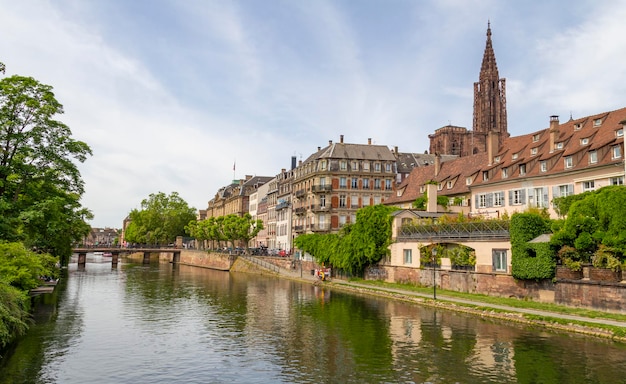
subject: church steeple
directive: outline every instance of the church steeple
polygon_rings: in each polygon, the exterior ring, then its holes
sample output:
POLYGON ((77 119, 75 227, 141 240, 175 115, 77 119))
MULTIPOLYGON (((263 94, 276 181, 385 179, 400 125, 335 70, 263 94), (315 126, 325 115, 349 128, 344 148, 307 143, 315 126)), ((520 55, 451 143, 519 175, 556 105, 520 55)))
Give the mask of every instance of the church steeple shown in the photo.
MULTIPOLYGON (((500 79, 497 66, 495 55, 492 44, 490 22, 488 23, 486 44, 478 82, 474 83, 474 107, 473 130, 475 134, 483 134, 487 135, 491 132, 499 135, 499 143, 501 144, 504 139, 509 136, 507 129, 506 98, 505 78, 500 79)), ((477 148, 479 152, 482 150, 477 148)))

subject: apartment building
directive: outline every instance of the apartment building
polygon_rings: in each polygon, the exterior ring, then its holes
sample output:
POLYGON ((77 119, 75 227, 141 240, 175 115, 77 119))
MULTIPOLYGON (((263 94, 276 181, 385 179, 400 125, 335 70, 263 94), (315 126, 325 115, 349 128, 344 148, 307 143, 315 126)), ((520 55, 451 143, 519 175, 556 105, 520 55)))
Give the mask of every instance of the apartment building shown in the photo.
POLYGON ((393 153, 387 146, 373 145, 370 138, 367 144, 355 144, 345 143, 342 134, 338 143, 330 142, 325 148, 320 148, 295 168, 293 178, 293 229, 296 234, 320 232, 325 233, 336 232, 345 224, 355 222, 357 209, 365 206, 379 204, 386 200, 393 192, 396 175, 396 158, 393 153))

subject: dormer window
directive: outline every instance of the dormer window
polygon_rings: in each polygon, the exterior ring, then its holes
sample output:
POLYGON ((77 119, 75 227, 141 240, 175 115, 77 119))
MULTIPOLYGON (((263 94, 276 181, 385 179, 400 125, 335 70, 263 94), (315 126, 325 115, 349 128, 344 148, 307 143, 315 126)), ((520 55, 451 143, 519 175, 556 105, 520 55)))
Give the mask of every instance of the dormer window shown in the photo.
POLYGON ((514 160, 517 159, 519 154, 518 153, 514 153, 512 156, 513 161, 514 160))
POLYGON ((563 142, 559 142, 555 144, 555 148, 558 149, 562 149, 563 147, 563 142))
POLYGON ((424 186, 420 186, 420 193, 424 193, 425 189, 425 187, 424 186))
POLYGON ((452 181, 448 181, 447 184, 447 188, 450 189, 453 187, 453 183, 452 181))
POLYGON ((573 160, 572 156, 566 156, 564 160, 565 164, 565 168, 572 168, 573 166, 573 160))
POLYGON ((540 168, 541 172, 546 172, 547 170, 547 163, 545 160, 540 162, 540 168))
POLYGON ((472 177, 466 177, 466 185, 471 185, 472 183, 472 177))
POLYGON ((485 181, 489 180, 489 178, 488 171, 483 171, 483 181, 485 181))
POLYGON ((519 172, 520 176, 525 175, 526 173, 526 164, 520 164, 519 168, 519 172))
POLYGON ((501 158, 499 157, 501 156, 497 156, 494 158, 494 162, 499 163, 501 158))
POLYGON ((574 130, 576 130, 576 131, 581 129, 582 127, 582 123, 576 123, 574 126, 574 130))
POLYGON ((532 138, 533 142, 535 142, 539 141, 540 137, 540 134, 534 134, 532 138))
POLYGON ((346 171, 347 169, 347 161, 343 160, 341 160, 340 163, 340 170, 342 171, 346 171))
POLYGON ((438 191, 441 191, 443 188, 442 184, 440 183, 436 186, 438 187, 438 191))
POLYGON ((581 145, 587 145, 589 142, 589 138, 582 138, 580 141, 581 145))
POLYGON ((616 133, 616 137, 623 137, 624 133, 624 132, 623 128, 616 130, 615 135, 616 133))
POLYGON ((612 157, 613 159, 617 159, 622 157, 621 154, 621 147, 618 145, 612 147, 612 157))
POLYGON ((507 178, 508 176, 508 168, 503 168, 502 171, 502 178, 507 178))
POLYGON ((536 147, 532 148, 531 147, 530 154, 532 155, 536 155, 538 151, 538 148, 536 147))
POLYGON ((598 127, 601 126, 602 122, 602 119, 598 118, 599 119, 595 119, 593 122, 594 127, 598 127))
POLYGON ((596 151, 593 151, 589 152, 589 163, 594 164, 592 163, 597 163, 597 153, 596 151))

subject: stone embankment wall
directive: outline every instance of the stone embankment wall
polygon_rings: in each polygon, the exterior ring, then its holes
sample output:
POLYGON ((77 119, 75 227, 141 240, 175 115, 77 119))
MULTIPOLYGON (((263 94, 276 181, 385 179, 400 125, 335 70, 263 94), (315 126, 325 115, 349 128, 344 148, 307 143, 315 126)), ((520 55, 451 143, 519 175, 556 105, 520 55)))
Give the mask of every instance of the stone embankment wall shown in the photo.
MULTIPOLYGON (((234 257, 227 254, 219 253, 209 253, 206 251, 182 249, 179 263, 181 264, 220 270, 230 270, 234 257)), ((161 253, 159 257, 161 261, 172 261, 172 253, 161 253)))
MULTIPOLYGON (((511 297, 536 301, 608 311, 626 313, 626 282, 615 281, 611 282, 604 281, 600 282, 587 279, 577 280, 567 280, 561 279, 536 281, 518 280, 507 274, 437 269, 434 274, 437 287, 459 292, 485 294, 490 296, 511 297)), ((408 282, 423 286, 432 286, 433 276, 431 268, 422 269, 388 266, 378 266, 367 269, 365 278, 382 280, 390 282, 408 282)))

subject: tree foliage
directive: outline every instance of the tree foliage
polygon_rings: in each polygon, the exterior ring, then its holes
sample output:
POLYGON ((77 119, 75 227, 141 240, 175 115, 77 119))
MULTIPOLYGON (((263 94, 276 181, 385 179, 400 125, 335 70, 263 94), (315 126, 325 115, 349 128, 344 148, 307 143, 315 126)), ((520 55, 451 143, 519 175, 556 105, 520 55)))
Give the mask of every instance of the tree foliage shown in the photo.
POLYGON ((198 240, 204 240, 213 242, 218 245, 224 241, 229 242, 234 249, 239 243, 244 246, 248 252, 250 239, 252 239, 264 228, 263 221, 258 219, 254 220, 250 214, 247 213, 242 216, 231 214, 226 216, 216 217, 212 217, 198 222, 194 221, 189 223, 188 228, 189 234, 198 240))
POLYGON ((585 263, 592 262, 597 266, 608 267, 619 270, 619 263, 625 263, 626 255, 626 186, 607 186, 596 191, 586 193, 571 201, 566 212, 567 216, 558 226, 551 240, 552 249, 560 250, 565 249, 569 251, 560 253, 569 257, 566 262, 577 261, 585 263))
POLYGON ((22 241, 30 247, 66 258, 71 254, 71 244, 84 236, 90 230, 84 219, 92 218, 90 213, 80 205, 79 201, 84 191, 84 184, 76 163, 85 161, 91 150, 86 143, 72 139, 69 127, 54 118, 63 112, 63 106, 55 99, 51 86, 42 84, 30 77, 13 76, 0 80, 0 238, 12 241, 22 241))
POLYGON ((356 223, 344 226, 339 234, 310 234, 298 236, 295 240, 295 245, 302 250, 313 255, 318 263, 330 265, 356 275, 362 273, 366 266, 376 263, 389 253, 388 247, 391 241, 391 228, 392 218, 391 214, 397 208, 381 205, 376 205, 363 208, 357 211, 356 223))
POLYGON ((195 208, 189 207, 187 203, 181 198, 177 192, 172 192, 169 196, 162 192, 155 194, 150 194, 148 198, 141 201, 141 210, 134 209, 129 213, 130 223, 125 230, 125 240, 132 243, 151 244, 167 244, 175 241, 176 237, 188 234, 187 229, 190 222, 195 221, 196 217, 195 208))

